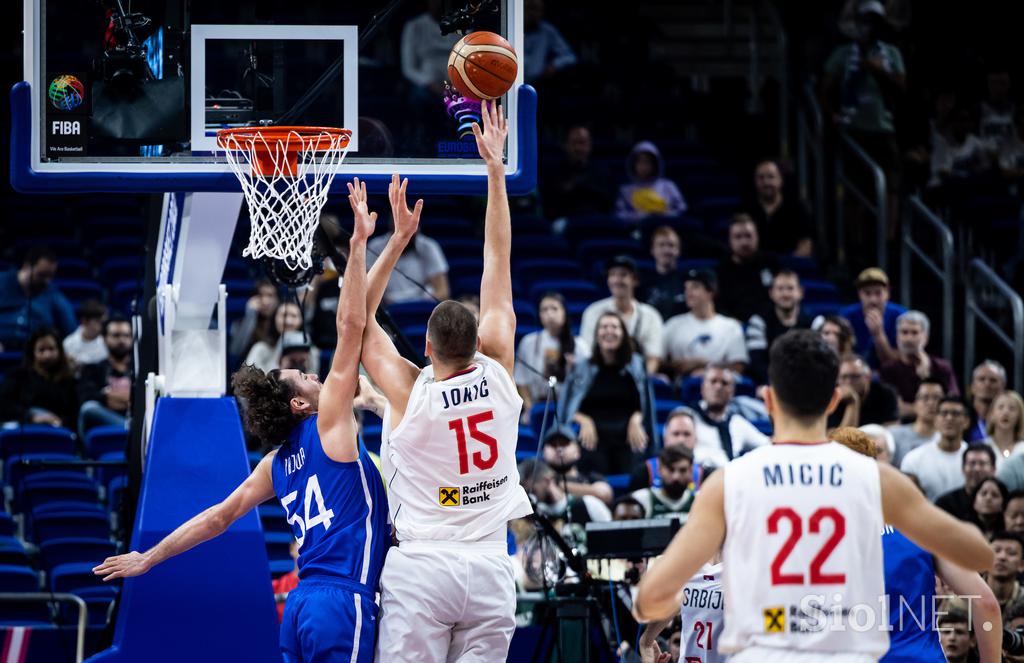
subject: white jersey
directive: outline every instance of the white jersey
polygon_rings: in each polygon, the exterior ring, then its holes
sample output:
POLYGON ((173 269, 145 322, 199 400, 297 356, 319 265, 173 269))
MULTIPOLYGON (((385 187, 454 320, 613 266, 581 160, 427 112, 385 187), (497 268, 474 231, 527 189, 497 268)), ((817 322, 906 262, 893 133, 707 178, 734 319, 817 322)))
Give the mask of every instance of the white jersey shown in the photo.
POLYGON ((391 407, 386 408, 383 419, 381 462, 383 474, 388 483, 390 515, 400 541, 419 540, 477 541, 501 531, 504 542, 504 530, 509 520, 531 514, 533 510, 520 482, 515 456, 522 400, 508 372, 494 360, 477 352, 472 367, 443 381, 435 380, 432 366, 423 368, 411 391, 404 416, 398 426, 391 430, 391 407))
POLYGON ((681 609, 681 661, 687 663, 723 663, 729 659, 728 655, 719 652, 718 641, 723 632, 724 612, 724 605, 722 581, 722 570, 723 564, 705 564, 684 588, 684 602, 681 609))
POLYGON ((883 559, 880 532, 884 526, 879 473, 876 462, 837 443, 777 444, 757 449, 729 463, 723 470, 726 535, 723 552, 726 615, 720 650, 733 653, 750 647, 805 652, 858 654, 875 661, 888 650, 887 615, 884 605, 883 559))

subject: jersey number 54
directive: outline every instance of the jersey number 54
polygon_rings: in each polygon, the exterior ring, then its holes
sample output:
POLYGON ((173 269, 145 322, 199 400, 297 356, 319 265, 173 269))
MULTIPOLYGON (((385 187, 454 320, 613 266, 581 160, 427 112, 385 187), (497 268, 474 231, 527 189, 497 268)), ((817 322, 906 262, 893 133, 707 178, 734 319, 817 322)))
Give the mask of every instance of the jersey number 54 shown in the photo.
POLYGON ((333 510, 326 508, 317 475, 313 474, 307 480, 304 493, 304 515, 300 514, 298 504, 294 513, 289 514, 289 506, 297 499, 298 491, 293 491, 280 500, 285 510, 288 522, 293 525, 293 532, 297 531, 295 535, 299 548, 303 545, 306 533, 317 525, 323 525, 325 530, 329 528, 334 515, 333 510), (316 511, 311 514, 311 508, 314 504, 316 511))

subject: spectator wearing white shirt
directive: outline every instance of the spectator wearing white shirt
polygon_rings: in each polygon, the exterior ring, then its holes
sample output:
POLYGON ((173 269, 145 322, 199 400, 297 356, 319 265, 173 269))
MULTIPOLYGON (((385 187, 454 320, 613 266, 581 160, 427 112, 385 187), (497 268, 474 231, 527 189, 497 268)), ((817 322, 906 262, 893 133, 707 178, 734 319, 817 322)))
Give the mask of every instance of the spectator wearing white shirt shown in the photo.
POLYGON ((900 467, 903 472, 914 477, 928 499, 933 501, 942 495, 963 485, 962 456, 967 447, 963 437, 969 425, 968 411, 964 402, 957 396, 945 396, 939 401, 937 421, 938 437, 935 441, 922 445, 906 454, 900 467))
MULTIPOLYGON (((410 301, 420 301, 445 300, 450 297, 450 288, 448 278, 448 264, 438 242, 417 232, 399 259, 385 290, 384 301, 385 305, 410 301)), ((390 232, 371 240, 368 244, 368 268, 374 264, 390 238, 390 232)))
POLYGON ((944 384, 931 378, 922 381, 918 387, 913 405, 915 416, 913 423, 889 427, 895 442, 895 453, 891 463, 898 468, 906 454, 918 447, 933 441, 937 438, 936 425, 938 403, 946 395, 944 384))
POLYGON ((557 28, 548 21, 543 20, 544 4, 543 0, 526 0, 524 4, 524 40, 523 69, 525 82, 532 83, 542 78, 548 77, 567 67, 574 65, 577 61, 576 55, 557 28))
POLYGON ((106 345, 102 337, 103 323, 107 315, 107 307, 92 298, 82 302, 78 310, 79 325, 73 332, 63 339, 63 345, 66 356, 71 362, 73 367, 88 364, 97 363, 107 358, 108 354, 106 345))
POLYGON ((442 0, 427 0, 427 11, 408 21, 403 27, 400 44, 402 74, 414 87, 419 95, 426 97, 433 97, 438 104, 444 91, 444 83, 447 79, 447 62, 451 49, 460 38, 458 32, 442 36, 439 23, 443 14, 444 4, 442 0))
MULTIPOLYGON (((646 368, 649 374, 656 373, 663 356, 663 321, 657 310, 651 305, 637 301, 635 295, 638 284, 636 262, 628 256, 617 256, 610 260, 607 269, 607 285, 612 296, 592 303, 583 312, 581 321, 580 336, 586 344, 594 337, 598 319, 606 312, 614 312, 621 317, 631 338, 634 340, 644 357, 646 368)), ((593 353, 593 348, 588 346, 587 350, 593 353)))
POLYGON ((547 293, 541 299, 539 307, 539 319, 543 329, 527 334, 521 339, 517 349, 514 376, 519 393, 523 399, 524 423, 528 423, 529 412, 534 402, 544 401, 548 394, 548 378, 556 377, 556 387, 561 384, 575 360, 589 358, 588 346, 578 337, 573 336, 563 297, 556 293, 547 293))
POLYGON ((687 273, 685 285, 685 297, 690 313, 675 316, 666 322, 664 333, 664 353, 669 369, 681 377, 701 373, 709 364, 720 363, 728 364, 736 373, 742 373, 749 361, 742 327, 738 321, 716 313, 714 300, 717 289, 717 279, 713 270, 693 269, 687 273))
POLYGON ((713 364, 707 368, 701 387, 702 400, 697 403, 696 437, 697 441, 694 451, 695 463, 707 467, 720 467, 746 452, 769 443, 769 439, 746 419, 735 411, 733 404, 736 375, 727 365, 713 364))

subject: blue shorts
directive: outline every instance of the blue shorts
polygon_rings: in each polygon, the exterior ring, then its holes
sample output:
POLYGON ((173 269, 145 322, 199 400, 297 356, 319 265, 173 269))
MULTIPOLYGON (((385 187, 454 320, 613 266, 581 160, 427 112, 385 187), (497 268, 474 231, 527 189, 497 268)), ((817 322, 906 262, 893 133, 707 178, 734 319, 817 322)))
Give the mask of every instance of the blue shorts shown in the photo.
POLYGON ((365 586, 343 579, 318 576, 303 579, 289 595, 284 610, 280 636, 280 646, 285 663, 334 663, 338 662, 373 663, 377 626, 378 608, 365 586))

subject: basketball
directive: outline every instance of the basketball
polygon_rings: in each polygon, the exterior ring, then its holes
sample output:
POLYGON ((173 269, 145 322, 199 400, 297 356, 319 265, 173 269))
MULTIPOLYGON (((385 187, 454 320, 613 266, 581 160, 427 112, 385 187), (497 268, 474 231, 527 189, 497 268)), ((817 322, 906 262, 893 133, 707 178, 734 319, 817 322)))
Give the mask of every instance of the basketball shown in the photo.
POLYGON ((466 97, 482 100, 490 100, 504 95, 515 82, 518 69, 518 58, 511 44, 503 37, 492 32, 480 31, 468 34, 456 43, 451 52, 448 62, 448 71, 449 79, 457 90, 466 97))

